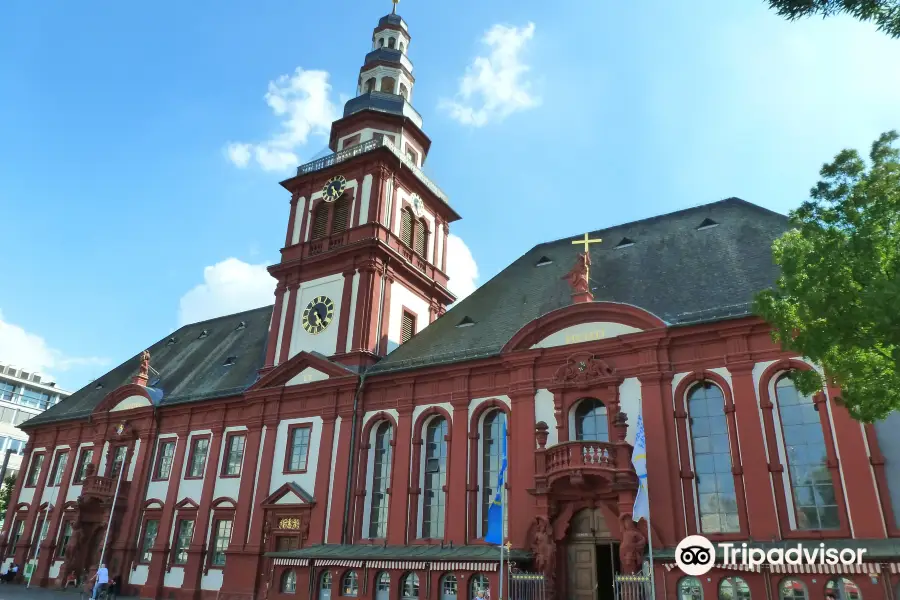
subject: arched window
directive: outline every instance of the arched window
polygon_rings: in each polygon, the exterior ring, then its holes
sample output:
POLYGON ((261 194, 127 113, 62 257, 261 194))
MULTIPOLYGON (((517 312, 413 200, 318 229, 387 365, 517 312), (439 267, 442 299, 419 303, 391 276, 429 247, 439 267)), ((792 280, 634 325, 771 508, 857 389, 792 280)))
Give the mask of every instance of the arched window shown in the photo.
POLYGON ((476 599, 478 591, 485 592, 485 598, 489 589, 489 584, 488 579, 485 575, 478 573, 471 578, 470 589, 470 599, 476 599))
POLYGON ((326 237, 328 232, 327 229, 328 225, 329 207, 328 203, 323 201, 318 204, 314 210, 311 237, 312 240, 320 239, 326 237))
POLYGON ((413 572, 409 573, 403 578, 401 586, 401 600, 418 600, 419 596, 419 578, 417 574, 413 572))
POLYGON ((400 235, 400 240, 411 249, 413 245, 413 224, 414 218, 411 209, 406 207, 401 210, 400 235))
POLYGON ((388 421, 384 421, 373 430, 369 453, 371 468, 371 481, 369 487, 371 491, 368 534, 370 538, 382 538, 386 537, 388 510, 388 501, 387 490, 390 480, 392 426, 388 421))
POLYGON ((483 414, 480 435, 481 479, 480 483, 481 503, 481 515, 479 537, 484 538, 488 530, 488 510, 496 494, 500 468, 502 443, 502 425, 504 414, 500 409, 493 409, 483 414))
POLYGON ((429 233, 428 230, 427 223, 424 218, 416 220, 415 245, 415 251, 421 258, 426 258, 429 233))
POLYGON ((401 41, 399 45, 399 49, 401 53, 404 52, 405 48, 404 47, 404 43, 401 41))
POLYGON ((400 86, 400 94, 403 98, 408 100, 408 89, 405 84, 401 83, 400 86))
POLYGON ((396 40, 394 37, 390 37, 388 41, 388 48, 392 48, 391 49, 395 48, 396 44, 396 40))
POLYGON ((750 600, 751 598, 749 587, 744 579, 740 577, 728 577, 721 580, 719 585, 718 600, 750 600))
POLYGON ((687 404, 693 453, 695 478, 701 533, 739 532, 740 528, 727 423, 724 410, 725 402, 722 390, 712 383, 704 382, 693 387, 689 393, 687 404))
POLYGON ((425 440, 423 468, 422 532, 421 538, 439 539, 444 537, 445 495, 443 489, 446 484, 447 452, 447 443, 445 438, 448 432, 448 426, 446 420, 440 416, 435 416, 427 423, 425 440))
MULTIPOLYGON (((365 92, 367 93, 371 92, 375 90, 376 83, 376 79, 373 77, 366 80, 365 85, 365 92)), ((379 40, 382 41, 383 43, 383 40, 379 40)))
POLYGON ((294 594, 296 591, 296 574, 294 570, 288 570, 283 573, 281 579, 281 585, 280 589, 281 593, 294 594))
POLYGON ((390 600, 390 577, 388 573, 383 571, 378 574, 376 581, 376 589, 375 600, 390 600))
POLYGON ((457 577, 453 574, 447 574, 442 577, 440 585, 440 600, 457 600, 458 594, 458 582, 457 577))
POLYGON ((345 597, 358 597, 358 576, 356 571, 349 571, 344 575, 342 583, 341 595, 345 597))
POLYGON ((391 77, 383 77, 381 81, 380 91, 393 94, 395 93, 396 80, 391 77))
POLYGON ((779 587, 779 595, 778 600, 809 600, 805 584, 797 579, 789 578, 782 581, 779 587))
POLYGON ((831 473, 828 468, 825 440, 819 413, 812 399, 798 393, 788 373, 778 378, 775 387, 778 412, 783 435, 783 441, 789 469, 791 492, 795 509, 797 529, 815 530, 820 529, 836 529, 841 526, 831 473))
POLYGON ((379 47, 383 47, 384 45, 384 38, 379 38, 378 41, 378 45, 379 47))
POLYGON ((830 579, 826 586, 826 590, 835 592, 839 600, 862 600, 862 596, 861 591, 857 585, 851 580, 845 577, 830 579))
POLYGON ((677 600, 702 600, 703 596, 701 583, 696 577, 688 576, 679 580, 677 587, 677 600))
POLYGON ((334 214, 332 220, 331 233, 334 234, 346 231, 350 217, 351 202, 349 194, 343 194, 334 204, 334 214))
POLYGON ((330 571, 324 571, 319 578, 319 600, 329 600, 331 596, 332 582, 332 575, 330 571))
POLYGON ((574 414, 576 440, 609 442, 607 409, 599 400, 593 399, 584 399, 577 404, 574 414))

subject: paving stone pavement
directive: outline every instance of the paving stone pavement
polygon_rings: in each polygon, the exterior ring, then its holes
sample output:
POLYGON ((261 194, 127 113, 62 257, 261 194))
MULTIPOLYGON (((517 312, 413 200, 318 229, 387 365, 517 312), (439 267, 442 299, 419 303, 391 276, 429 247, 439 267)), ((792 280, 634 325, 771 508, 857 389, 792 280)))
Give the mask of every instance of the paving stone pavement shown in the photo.
MULTIPOLYGON (((28 588, 24 585, 8 584, 4 584, 0 583, 0 600, 88 600, 89 596, 78 591, 73 591, 71 588, 67 591, 39 588, 36 587, 28 588)), ((118 600, 134 600, 136 599, 120 596, 118 600)))

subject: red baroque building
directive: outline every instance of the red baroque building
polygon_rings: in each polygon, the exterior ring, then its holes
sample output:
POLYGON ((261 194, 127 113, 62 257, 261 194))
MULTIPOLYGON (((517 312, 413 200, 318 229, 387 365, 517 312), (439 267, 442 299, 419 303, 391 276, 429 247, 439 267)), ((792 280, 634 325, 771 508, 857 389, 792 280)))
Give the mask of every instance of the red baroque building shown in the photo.
POLYGON ((280 263, 269 269, 278 282, 274 305, 183 327, 21 427, 31 436, 6 518, 1 549, 7 565, 36 559, 35 583, 48 587, 98 564, 108 524, 107 562, 132 594, 145 598, 245 600, 255 598, 460 599, 498 583, 498 550, 484 543, 488 506, 496 491, 502 419, 508 419, 507 535, 516 567, 544 573, 556 598, 611 598, 613 574, 641 569, 648 531, 631 520, 637 480, 630 461, 636 416, 642 411, 646 432, 658 598, 822 599, 826 586, 841 585, 846 598, 894 599, 897 582, 891 458, 900 454, 887 426, 861 426, 835 400, 841 391, 831 387, 810 398, 797 395, 789 374, 814 366, 773 346, 767 325, 750 314, 750 300, 776 278, 769 247, 788 226, 786 218, 736 198, 589 233, 589 252, 569 239, 537 245, 452 309, 447 274, 449 224, 459 218, 442 191, 421 170, 431 144, 411 103, 414 85, 407 24, 393 13, 380 19, 359 77, 358 93, 331 128, 331 155, 300 167, 282 186, 290 193, 290 217, 280 263), (867 548, 867 565, 841 574, 818 568, 748 572, 719 568, 694 579, 673 568, 675 546, 686 535, 699 533, 711 538, 773 546, 802 542, 867 548))

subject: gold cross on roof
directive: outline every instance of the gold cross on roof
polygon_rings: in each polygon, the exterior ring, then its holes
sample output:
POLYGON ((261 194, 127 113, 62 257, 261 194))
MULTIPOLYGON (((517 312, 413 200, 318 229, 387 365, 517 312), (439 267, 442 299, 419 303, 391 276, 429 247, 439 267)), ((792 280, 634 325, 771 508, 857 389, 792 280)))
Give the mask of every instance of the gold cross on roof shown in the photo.
POLYGON ((598 243, 602 242, 602 239, 590 239, 588 233, 585 233, 583 239, 579 239, 572 241, 573 245, 584 245, 584 251, 586 254, 589 250, 589 245, 593 243, 598 243))
POLYGON ((396 14, 396 7, 399 2, 399 0, 392 0, 393 6, 392 14, 396 14))
POLYGON ((506 545, 505 545, 507 552, 511 551, 512 545, 510 541, 507 541, 506 545))

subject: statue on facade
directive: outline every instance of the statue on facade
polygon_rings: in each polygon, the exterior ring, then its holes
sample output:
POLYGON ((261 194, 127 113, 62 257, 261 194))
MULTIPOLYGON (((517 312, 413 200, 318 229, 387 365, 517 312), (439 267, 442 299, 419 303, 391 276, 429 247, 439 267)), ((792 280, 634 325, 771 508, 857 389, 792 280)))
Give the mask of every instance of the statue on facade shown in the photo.
POLYGON ((620 547, 620 559, 622 567, 624 573, 631 574, 639 572, 642 568, 646 539, 643 534, 639 531, 630 514, 621 516, 620 521, 622 529, 622 541, 620 547))
POLYGON ((554 583, 556 572, 556 546, 553 535, 553 528, 547 517, 537 516, 532 528, 532 536, 531 549, 533 553, 535 569, 544 575, 550 600, 553 598, 554 583))
POLYGON ((150 354, 148 350, 144 350, 141 355, 141 360, 139 373, 139 377, 145 379, 149 379, 150 358, 150 354))
POLYGON ((573 269, 563 277, 569 284, 572 288, 574 293, 590 293, 589 272, 591 262, 589 254, 587 252, 579 254, 573 269))

